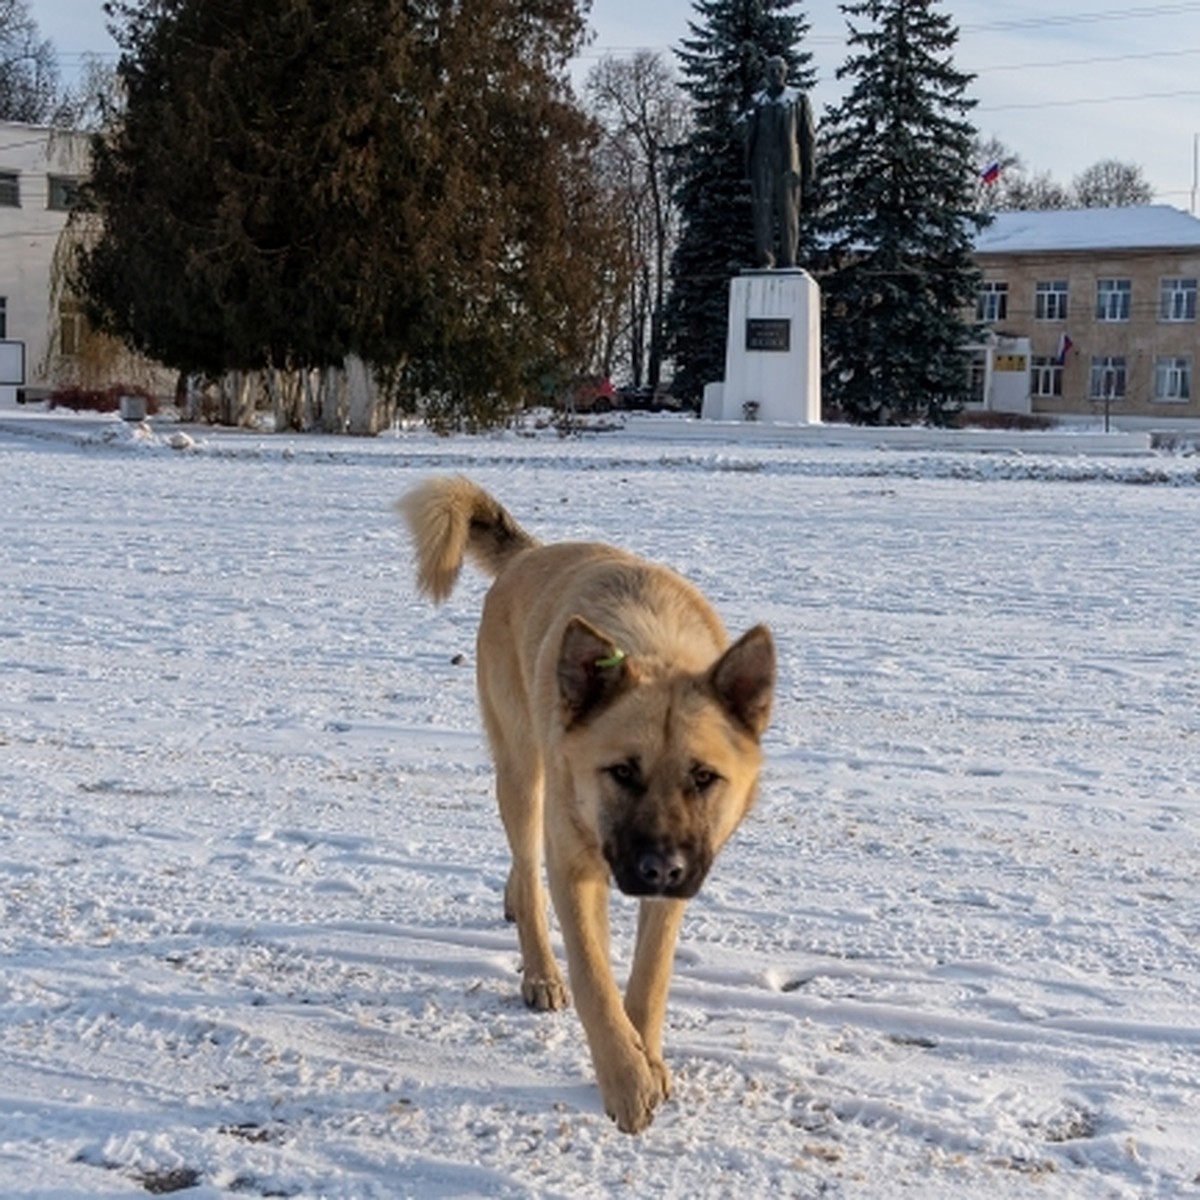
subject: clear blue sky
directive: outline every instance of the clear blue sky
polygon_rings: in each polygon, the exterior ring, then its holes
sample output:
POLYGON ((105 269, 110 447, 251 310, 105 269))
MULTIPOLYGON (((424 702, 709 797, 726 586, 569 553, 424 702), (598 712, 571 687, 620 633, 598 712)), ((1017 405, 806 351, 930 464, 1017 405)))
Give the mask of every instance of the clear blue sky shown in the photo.
MULTIPOLYGON (((1035 171, 1047 171, 1064 184, 1087 165, 1108 157, 1140 164, 1163 202, 1187 209, 1192 201, 1194 140, 1200 132, 1200 2, 1132 0, 1012 0, 1001 6, 990 0, 944 0, 943 6, 962 30, 955 64, 978 75, 973 91, 980 103, 973 119, 983 134, 998 136, 1035 171)), ((591 22, 597 36, 580 65, 580 74, 603 53, 621 54, 642 46, 670 55, 695 13, 692 0, 593 0, 591 22)), ((31 0, 30 8, 44 36, 52 39, 68 76, 85 50, 113 56, 116 49, 106 32, 101 0, 31 0)), ((841 89, 834 76, 846 55, 845 22, 834 0, 801 0, 811 26, 809 42, 820 76, 814 98, 818 109, 840 98, 841 89)))

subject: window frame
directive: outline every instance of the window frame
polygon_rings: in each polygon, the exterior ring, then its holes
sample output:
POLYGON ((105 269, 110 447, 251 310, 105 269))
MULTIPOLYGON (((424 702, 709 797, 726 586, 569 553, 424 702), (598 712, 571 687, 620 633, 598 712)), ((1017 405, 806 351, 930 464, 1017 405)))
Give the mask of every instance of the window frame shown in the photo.
POLYGON ((1097 322, 1114 323, 1124 323, 1130 320, 1132 305, 1132 282, 1131 278, 1110 277, 1097 279, 1096 307, 1095 315, 1097 322))
POLYGON ((1004 281, 982 281, 978 290, 976 300, 976 320, 990 324, 1007 319, 1008 282, 1004 281))
POLYGON ((1069 294, 1069 280, 1048 280, 1035 283, 1035 319, 1041 321, 1065 321, 1068 316, 1069 294))
POLYGON ((1155 360, 1153 402, 1165 404, 1190 404, 1192 397, 1192 355, 1158 355, 1155 360))
POLYGON ((1195 322, 1197 313, 1197 279, 1186 277, 1164 277, 1160 281, 1158 318, 1160 322, 1173 323, 1195 322), (1182 308, 1182 315, 1178 310, 1182 308))
POLYGON ((1031 356, 1030 394, 1036 398, 1061 399, 1063 395, 1064 364, 1055 356, 1031 356))
POLYGON ((59 212, 69 212, 76 207, 81 180, 76 176, 57 174, 49 174, 47 178, 47 210, 59 212))
POLYGON ((21 172, 14 170, 0 169, 0 207, 15 208, 21 208, 21 172))
POLYGON ((1128 365, 1126 355, 1098 355, 1091 358, 1088 387, 1088 399, 1092 401, 1103 401, 1107 399, 1117 402, 1126 399, 1128 392, 1128 365), (1110 370, 1114 383, 1113 391, 1110 396, 1106 394, 1104 383, 1110 370))
POLYGON ((74 358, 80 354, 87 334, 87 326, 83 305, 74 296, 64 296, 59 300, 57 337, 58 353, 65 358, 74 358))

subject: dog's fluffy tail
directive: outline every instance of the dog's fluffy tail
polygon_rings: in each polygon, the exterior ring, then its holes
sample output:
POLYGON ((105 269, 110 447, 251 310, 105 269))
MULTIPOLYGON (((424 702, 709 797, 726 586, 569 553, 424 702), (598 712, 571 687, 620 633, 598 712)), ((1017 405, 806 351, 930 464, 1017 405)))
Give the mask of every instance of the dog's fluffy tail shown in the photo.
POLYGON ((422 483, 404 495, 395 507, 407 524, 413 539, 417 563, 417 579, 419 590, 438 604, 451 594, 466 556, 489 576, 495 576, 514 555, 540 544, 521 527, 499 503, 480 487, 462 476, 435 478, 422 483))

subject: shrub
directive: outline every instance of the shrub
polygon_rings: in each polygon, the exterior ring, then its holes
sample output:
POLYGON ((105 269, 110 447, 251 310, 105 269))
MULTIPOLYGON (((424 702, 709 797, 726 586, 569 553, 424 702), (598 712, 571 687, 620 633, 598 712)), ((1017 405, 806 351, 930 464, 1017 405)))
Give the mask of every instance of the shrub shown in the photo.
POLYGON ((47 400, 48 409, 66 408, 76 412, 85 411, 112 413, 119 411, 121 397, 126 396, 139 396, 145 400, 147 415, 154 415, 159 411, 156 397, 144 387, 122 384, 114 384, 105 389, 90 389, 75 385, 66 385, 55 390, 47 400))
POLYGON ((1054 418, 1042 415, 991 411, 974 411, 964 410, 959 415, 956 425, 960 428, 999 429, 1000 430, 1045 430, 1053 427, 1058 423, 1054 418))

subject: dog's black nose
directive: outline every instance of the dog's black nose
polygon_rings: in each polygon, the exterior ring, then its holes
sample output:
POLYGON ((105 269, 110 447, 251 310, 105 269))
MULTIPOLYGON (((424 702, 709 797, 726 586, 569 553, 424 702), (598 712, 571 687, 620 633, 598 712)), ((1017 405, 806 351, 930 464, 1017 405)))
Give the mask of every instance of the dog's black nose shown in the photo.
POLYGON ((683 853, 677 849, 669 849, 665 851, 649 850, 644 851, 637 860, 637 869, 639 878, 643 885, 652 891, 663 892, 679 886, 687 875, 688 863, 683 853))

